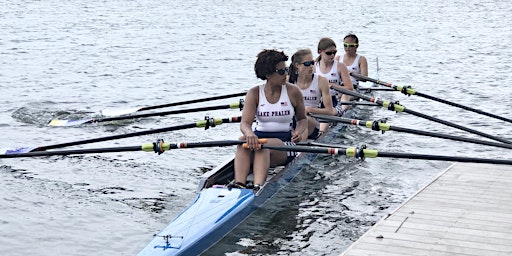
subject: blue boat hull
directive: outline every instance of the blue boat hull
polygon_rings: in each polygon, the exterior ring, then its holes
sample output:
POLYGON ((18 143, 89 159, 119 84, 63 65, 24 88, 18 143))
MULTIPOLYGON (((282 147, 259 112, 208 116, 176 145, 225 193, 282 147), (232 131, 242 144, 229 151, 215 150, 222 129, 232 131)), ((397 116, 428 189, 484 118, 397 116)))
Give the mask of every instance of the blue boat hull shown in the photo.
POLYGON ((204 189, 197 195, 196 199, 192 204, 173 220, 161 231, 153 239, 138 255, 140 256, 147 255, 197 255, 216 243, 219 239, 231 230, 238 223, 242 222, 253 210, 254 193, 252 189, 229 189, 225 187, 213 187, 204 189))

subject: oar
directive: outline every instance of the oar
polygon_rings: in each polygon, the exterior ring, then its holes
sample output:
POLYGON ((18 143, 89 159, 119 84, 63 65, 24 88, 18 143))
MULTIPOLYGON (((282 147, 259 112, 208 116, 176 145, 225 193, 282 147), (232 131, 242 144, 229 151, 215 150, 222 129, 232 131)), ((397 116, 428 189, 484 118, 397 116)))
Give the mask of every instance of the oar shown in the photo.
POLYGON ((369 128, 376 131, 394 131, 426 136, 465 142, 473 143, 483 145, 512 149, 512 144, 507 144, 490 141, 480 140, 450 135, 418 130, 400 127, 395 126, 391 126, 390 124, 381 122, 376 120, 372 121, 366 121, 354 119, 349 119, 341 117, 318 114, 309 114, 309 115, 318 119, 325 120, 347 124, 353 125, 357 125, 369 128))
POLYGON ((398 153, 382 152, 370 149, 366 149, 363 147, 354 147, 350 148, 338 147, 331 148, 304 146, 288 146, 286 145, 280 146, 261 144, 261 148, 264 148, 276 150, 298 152, 303 152, 336 155, 344 155, 348 157, 353 157, 362 159, 369 158, 385 157, 390 158, 403 158, 407 159, 430 160, 460 162, 485 163, 492 164, 499 164, 512 165, 512 160, 490 159, 483 158, 463 157, 450 156, 421 154, 403 153, 398 153))
POLYGON ((235 97, 244 96, 247 92, 242 92, 240 93, 236 93, 224 95, 210 97, 197 99, 178 102, 163 104, 159 105, 139 107, 124 109, 106 109, 101 111, 102 116, 116 116, 130 114, 135 112, 142 111, 157 109, 162 108, 171 107, 190 104, 209 101, 217 100, 235 97))
POLYGON ((397 91, 391 88, 372 87, 358 87, 357 90, 362 91, 368 92, 377 91, 397 91))
POLYGON ((234 103, 215 106, 205 107, 186 109, 150 113, 121 116, 104 118, 95 118, 79 120, 60 120, 54 119, 49 122, 48 126, 72 126, 79 125, 87 123, 92 123, 112 121, 131 119, 148 117, 157 116, 162 116, 176 114, 190 113, 195 112, 215 110, 233 108, 243 109, 243 101, 242 99, 238 102, 234 103))
POLYGON ((350 101, 342 101, 337 104, 344 105, 358 106, 356 105, 363 106, 381 106, 375 103, 369 102, 350 101))
POLYGON ((405 106, 387 101, 384 101, 367 96, 359 93, 344 89, 338 86, 333 86, 334 89, 348 95, 354 96, 368 101, 373 102, 392 111, 409 113, 414 115, 420 117, 449 126, 455 128, 471 133, 475 134, 498 141, 509 144, 512 144, 512 142, 508 141, 508 140, 491 135, 478 131, 450 122, 431 116, 424 114, 405 108, 405 106))
MULTIPOLYGON (((83 149, 67 150, 55 151, 43 151, 23 153, 0 155, 0 158, 17 158, 36 157, 45 156, 68 155, 76 155, 100 153, 105 153, 124 152, 135 151, 154 152, 160 154, 167 150, 175 149, 192 148, 215 147, 220 147, 237 145, 245 143, 245 140, 229 140, 217 141, 195 142, 170 143, 166 143, 159 139, 156 143, 146 143, 142 145, 136 146, 114 147, 83 149)), ((266 143, 267 139, 259 139, 259 143, 266 143)))
POLYGON ((205 120, 201 120, 194 123, 149 130, 131 133, 110 136, 91 139, 77 141, 65 143, 56 144, 52 145, 28 148, 30 147, 19 148, 12 150, 6 150, 3 154, 14 154, 30 152, 37 151, 42 151, 59 148, 92 143, 113 140, 144 135, 173 131, 199 127, 203 127, 206 129, 225 123, 235 123, 240 122, 241 116, 237 117, 225 118, 210 118, 206 117, 205 120))
POLYGON ((307 140, 309 141, 303 141, 296 143, 296 145, 301 146, 308 146, 325 147, 351 147, 347 145, 336 144, 326 143, 315 141, 311 141, 307 140))
POLYGON ((449 101, 436 97, 416 91, 409 86, 401 86, 393 85, 390 83, 381 81, 355 73, 351 73, 352 76, 365 80, 389 87, 397 91, 399 91, 407 95, 415 95, 429 99, 446 104, 463 109, 477 113, 483 115, 494 118, 504 121, 512 123, 512 119, 500 116, 490 113, 477 109, 462 105, 458 103, 449 101))

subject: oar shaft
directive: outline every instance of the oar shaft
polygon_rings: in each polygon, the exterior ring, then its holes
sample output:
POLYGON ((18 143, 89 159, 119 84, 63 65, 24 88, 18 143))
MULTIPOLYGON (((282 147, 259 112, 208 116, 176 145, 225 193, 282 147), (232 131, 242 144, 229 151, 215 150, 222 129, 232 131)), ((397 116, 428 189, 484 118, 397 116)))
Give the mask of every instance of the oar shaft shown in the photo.
POLYGON ((156 116, 163 116, 175 114, 191 113, 195 112, 215 110, 233 108, 243 108, 241 101, 237 103, 220 105, 216 106, 202 107, 197 108, 185 109, 166 111, 154 113, 137 114, 124 116, 113 117, 93 119, 89 122, 101 122, 121 120, 140 118, 156 116))
POLYGON ((92 143, 113 140, 132 137, 151 134, 166 132, 198 127, 212 127, 225 123, 229 123, 240 122, 241 117, 233 117, 231 118, 226 118, 222 119, 218 118, 211 118, 208 120, 202 120, 195 123, 162 128, 143 131, 125 134, 109 136, 97 138, 78 141, 71 142, 52 145, 39 147, 31 151, 41 151, 58 148, 92 143))
POLYGON ((452 106, 456 107, 476 113, 490 117, 504 121, 511 123, 512 123, 512 119, 500 116, 490 113, 477 109, 462 105, 455 102, 448 101, 443 99, 428 95, 420 92, 416 92, 415 95, 429 99, 446 104, 452 106))
MULTIPOLYGON (((216 147, 220 147, 238 145, 245 143, 245 140, 225 140, 221 141, 192 142, 172 143, 168 143, 160 142, 143 144, 142 146, 132 146, 118 147, 102 148, 80 149, 53 151, 41 151, 24 153, 10 154, 6 154, 0 155, 0 158, 18 158, 35 157, 46 156, 69 155, 78 155, 100 153, 112 153, 119 152, 140 151, 162 153, 166 150, 176 149, 193 148, 216 147)), ((266 143, 268 139, 259 139, 259 143, 266 143)))
MULTIPOLYGON (((245 140, 224 140, 222 141, 213 141, 197 142, 193 142, 171 143, 164 143, 164 149, 168 150, 169 149, 191 148, 213 147, 218 147, 229 146, 238 145, 242 144, 246 142, 245 140)), ((266 143, 268 139, 258 139, 259 144, 260 143, 266 143)))
POLYGON ((512 144, 500 143, 495 142, 491 141, 479 140, 475 139, 456 136, 451 135, 447 134, 442 134, 431 132, 412 129, 394 126, 389 126, 389 130, 413 134, 426 136, 452 140, 465 142, 483 145, 492 146, 496 147, 512 149, 512 144))
POLYGON ((197 127, 196 123, 187 124, 157 129, 149 130, 131 133, 96 138, 83 140, 64 143, 57 144, 46 146, 38 147, 32 151, 42 151, 46 150, 59 148, 79 145, 99 142, 119 139, 132 137, 145 135, 159 133, 164 132, 173 131, 197 127))
POLYGON ((360 106, 379 106, 378 104, 370 102, 366 102, 350 101, 341 101, 337 104, 343 105, 360 106))
POLYGON ((350 75, 361 80, 362 81, 367 81, 372 82, 376 84, 383 85, 390 87, 392 86, 392 84, 372 78, 362 75, 357 73, 351 72, 350 75))
POLYGON ((89 154, 100 153, 110 153, 119 152, 140 151, 142 146, 128 146, 126 147, 104 148, 82 149, 69 150, 55 151, 40 151, 24 153, 10 154, 4 154, 0 155, 0 158, 17 158, 38 157, 42 156, 75 155, 89 154))
POLYGON ((480 140, 450 135, 418 130, 390 125, 390 124, 377 121, 368 121, 353 119, 349 119, 341 117, 324 115, 318 114, 309 114, 313 117, 323 120, 361 126, 377 131, 394 131, 426 136, 465 142, 496 147, 512 149, 512 144, 499 143, 491 141, 480 140))
POLYGON ((345 148, 341 147, 337 148, 325 148, 302 146, 289 146, 285 145, 281 146, 272 146, 263 144, 262 148, 284 151, 302 152, 337 155, 344 155, 348 157, 362 158, 375 158, 379 157, 396 158, 401 158, 421 160, 435 160, 440 161, 463 162, 497 164, 512 165, 512 160, 492 159, 465 157, 434 155, 403 153, 396 153, 382 152, 370 149, 352 148, 345 148))
MULTIPOLYGON (((415 95, 432 100, 452 106, 466 110, 483 115, 504 121, 512 123, 512 119, 500 116, 487 112, 457 103, 446 100, 426 94, 410 89, 406 88, 405 93, 409 95, 415 95)), ((403 87, 394 85, 390 84, 392 83, 382 81, 368 77, 355 73, 350 73, 351 76, 378 84, 386 86, 398 91, 402 91, 403 87)))
POLYGON ((360 91, 364 91, 368 92, 375 91, 386 91, 390 92, 391 91, 395 92, 397 90, 390 88, 373 87, 358 87, 357 90, 360 91))
POLYGON ((508 144, 512 144, 512 142, 509 141, 505 139, 485 133, 463 126, 450 122, 431 116, 426 115, 409 109, 404 109, 404 112, 412 114, 416 116, 420 117, 436 122, 455 128, 471 133, 476 134, 481 136, 508 144))
POLYGON ((141 107, 139 111, 156 109, 161 108, 170 107, 188 104, 210 101, 229 98, 236 97, 238 97, 246 95, 246 92, 242 92, 240 93, 236 93, 224 95, 210 97, 198 99, 184 101, 171 103, 164 104, 152 106, 145 107, 141 107))
POLYGON ((407 153, 396 153, 382 152, 378 152, 378 157, 400 158, 405 159, 429 160, 459 162, 485 163, 492 164, 497 164, 512 165, 512 160, 492 159, 479 158, 465 157, 450 156, 434 155, 415 154, 407 153))
POLYGON ((277 150, 284 151, 300 152, 315 153, 325 154, 338 155, 346 155, 346 149, 342 148, 335 148, 317 147, 303 146, 299 146, 281 145, 283 146, 270 145, 262 144, 261 147, 262 148, 277 150))
POLYGON ((344 89, 340 87, 333 87, 334 89, 343 93, 349 95, 361 98, 368 101, 376 103, 381 106, 386 107, 391 110, 395 111, 408 113, 420 117, 449 126, 455 128, 471 133, 476 134, 481 136, 508 144, 512 144, 512 142, 508 141, 508 140, 491 135, 472 129, 450 122, 431 116, 408 109, 401 105, 396 104, 395 108, 391 109, 389 108, 390 102, 385 102, 359 93, 344 89))

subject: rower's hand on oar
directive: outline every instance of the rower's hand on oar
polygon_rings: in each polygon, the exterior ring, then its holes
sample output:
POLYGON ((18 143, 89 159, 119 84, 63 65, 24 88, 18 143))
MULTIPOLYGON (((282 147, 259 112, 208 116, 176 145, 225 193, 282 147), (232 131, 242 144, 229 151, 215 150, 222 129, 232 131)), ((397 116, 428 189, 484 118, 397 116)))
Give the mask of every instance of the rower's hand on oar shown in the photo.
POLYGON ((254 133, 252 134, 245 136, 247 147, 245 147, 251 150, 259 150, 261 147, 258 140, 258 135, 257 137, 254 133))
POLYGON ((302 133, 297 132, 299 131, 293 130, 292 131, 292 136, 291 138, 292 142, 297 143, 301 141, 302 139, 302 133))

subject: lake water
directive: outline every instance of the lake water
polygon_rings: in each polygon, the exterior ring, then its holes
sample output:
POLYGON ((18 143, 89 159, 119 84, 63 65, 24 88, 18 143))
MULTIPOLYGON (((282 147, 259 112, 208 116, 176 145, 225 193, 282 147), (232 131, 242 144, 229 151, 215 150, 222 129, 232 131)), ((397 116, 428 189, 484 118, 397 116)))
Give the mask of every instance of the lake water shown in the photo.
MULTIPOLYGON (((160 0, 114 1, 22 1, 2 0, 0 4, 0 148, 35 147, 192 123, 207 116, 222 118, 241 115, 239 110, 222 110, 75 127, 47 127, 50 119, 88 118, 107 108, 123 108, 157 104, 242 92, 259 83, 252 70, 256 54, 267 47, 282 50, 290 56, 299 48, 308 47, 315 52, 318 40, 327 35, 340 45, 345 34, 352 32, 360 36, 359 52, 367 57, 371 77, 401 85, 411 85, 418 91, 510 118, 512 73, 512 1, 409 1, 401 0, 357 2, 287 1, 164 1, 160 0)), ((0 255, 26 255, 135 255, 156 233, 194 198, 199 176, 232 155, 234 148, 173 150, 160 155, 136 152, 9 159, 0 159, 0 255)), ((321 155, 291 185, 205 255, 338 255, 377 221, 450 166, 451 162, 379 158, 362 161, 321 155)), ((337 137, 333 142, 348 145, 365 145, 381 151, 508 159, 512 158, 510 150, 394 132, 379 133, 359 127, 351 127, 337 137)), ((410 109, 504 138, 512 140, 511 124, 415 96, 408 97, 397 92, 380 92, 377 97, 399 102, 410 109)), ((78 146, 73 148, 136 146, 162 138, 169 142, 183 142, 236 139, 240 134, 237 124, 224 124, 207 130, 198 128, 78 146)), ((376 108, 365 116, 372 119, 387 118, 391 125, 482 139, 477 136, 407 114, 376 108)), ((235 98, 182 107, 208 106, 236 102, 235 98)))

